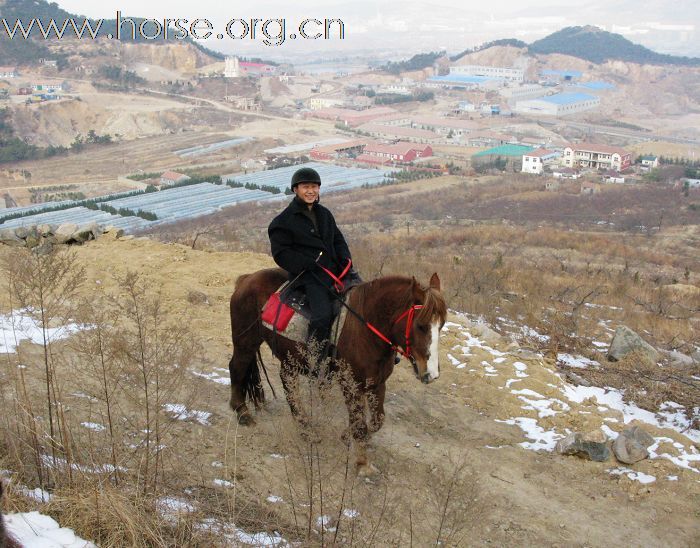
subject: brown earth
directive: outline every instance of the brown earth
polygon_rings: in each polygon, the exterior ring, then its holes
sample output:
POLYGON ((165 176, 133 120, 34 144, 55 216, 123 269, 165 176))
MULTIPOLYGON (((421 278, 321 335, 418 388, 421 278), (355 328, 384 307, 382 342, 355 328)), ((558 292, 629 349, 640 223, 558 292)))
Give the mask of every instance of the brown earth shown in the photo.
MULTIPOLYGON (((276 365, 266 348, 262 354, 278 396, 257 415, 258 426, 237 429, 228 406, 228 386, 213 381, 226 378, 231 346, 228 330, 228 299, 238 275, 273 264, 269 257, 260 254, 207 252, 136 238, 115 241, 105 238, 74 249, 78 262, 86 268, 87 279, 80 292, 84 295, 117 295, 120 291, 113 277, 131 268, 158 287, 171 321, 187 325, 204 350, 191 366, 194 372, 208 374, 212 380, 193 375, 189 378, 198 395, 191 408, 212 412, 211 427, 183 421, 174 424, 179 442, 168 459, 188 461, 188 472, 166 482, 190 493, 180 495, 206 508, 217 500, 238 501, 234 514, 244 521, 284 532, 291 541, 295 532, 306 530, 306 514, 337 516, 342 508, 358 510, 359 518, 343 517, 337 543, 350 544, 349 535, 354 534, 354 541, 374 545, 428 545, 440 536, 447 545, 606 546, 612 544, 636 546, 696 546, 700 540, 700 473, 678 467, 666 459, 647 460, 629 467, 657 478, 648 486, 605 471, 618 466, 615 462, 597 463, 519 447, 525 439, 520 428, 500 422, 516 417, 538 418, 511 389, 528 389, 567 402, 570 410, 554 403, 557 414, 538 421, 545 429, 587 431, 606 425, 620 431, 621 415, 587 400, 577 404, 562 397, 563 382, 552 363, 497 338, 485 346, 470 346, 470 356, 461 356, 467 331, 476 337, 479 332, 465 317, 453 314, 441 341, 441 377, 428 387, 417 383, 405 361, 398 366, 388 385, 386 426, 373 438, 371 457, 381 472, 372 482, 351 479, 344 485, 345 449, 338 436, 347 419, 334 391, 323 419, 332 432, 316 450, 316 460, 308 461, 309 446, 300 439, 283 398, 276 365), (308 462, 318 462, 325 496, 324 509, 318 507, 318 493, 309 496, 308 462), (192 305, 187 296, 191 290, 206 294, 209 304, 192 305), (236 487, 211 487, 213 479, 224 477, 236 487), (453 365, 448 353, 464 364, 461 369, 453 365), (339 501, 341 485, 349 486, 339 501), (665 479, 673 474, 679 481, 665 479)), ((667 436, 692 452, 692 442, 675 431, 644 426, 656 436, 667 436)), ((70 398, 74 421, 89 420, 91 411, 78 398, 70 398)), ((85 388, 86 379, 70 379, 70 371, 60 371, 67 384, 64 394, 85 388)), ((41 380, 28 362, 27 374, 40 392, 41 380)), ((326 530, 324 543, 330 543, 332 532, 326 530)), ((0 303, 6 312, 7 296, 3 294, 0 303)), ((674 448, 666 443, 662 449, 672 453, 674 448)), ((88 539, 90 531, 76 531, 88 539)), ((0 259, 9 249, 1 247, 0 259)), ((312 544, 322 543, 317 535, 312 544)))

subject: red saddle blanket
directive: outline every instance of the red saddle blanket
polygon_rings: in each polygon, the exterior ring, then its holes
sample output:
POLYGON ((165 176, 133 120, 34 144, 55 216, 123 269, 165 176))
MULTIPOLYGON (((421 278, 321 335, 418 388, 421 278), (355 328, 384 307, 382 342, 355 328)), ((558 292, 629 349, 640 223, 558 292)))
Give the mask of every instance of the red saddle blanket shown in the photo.
POLYGON ((266 323, 272 325, 274 329, 280 332, 285 330, 295 313, 295 309, 280 301, 280 292, 274 292, 269 298, 263 308, 261 319, 266 323))

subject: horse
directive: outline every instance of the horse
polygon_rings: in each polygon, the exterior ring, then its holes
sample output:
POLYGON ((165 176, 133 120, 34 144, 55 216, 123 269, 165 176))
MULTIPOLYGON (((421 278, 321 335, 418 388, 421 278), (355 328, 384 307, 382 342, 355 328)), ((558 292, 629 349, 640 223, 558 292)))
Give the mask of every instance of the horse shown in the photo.
MULTIPOLYGON (((5 527, 2 512, 0 508, 0 548, 21 548, 20 544, 8 533, 5 527)), ((3 491, 3 483, 0 478, 0 502, 1 502, 3 491)))
MULTIPOLYGON (((439 377, 438 337, 446 319, 446 304, 440 290, 440 278, 434 272, 426 288, 412 277, 386 276, 353 287, 348 293, 347 304, 349 311, 337 342, 333 364, 344 364, 346 374, 338 375, 349 418, 348 431, 355 443, 357 472, 361 475, 371 475, 377 470, 368 461, 366 447, 370 434, 379 430, 383 424, 386 383, 398 361, 397 352, 409 359, 418 381, 428 384, 439 377), (369 426, 365 418, 365 409, 369 407, 369 426)), ((255 421, 245 402, 249 399, 258 411, 265 399, 259 368, 264 366, 260 352, 261 343, 266 342, 280 363, 280 376, 290 410, 299 423, 306 425, 306 417, 298 402, 298 373, 313 374, 313 369, 304 358, 304 346, 264 327, 261 320, 261 310, 269 297, 288 279, 287 272, 276 267, 239 276, 230 300, 231 331, 234 350, 229 365, 231 388, 230 405, 241 425, 254 425, 255 421)))

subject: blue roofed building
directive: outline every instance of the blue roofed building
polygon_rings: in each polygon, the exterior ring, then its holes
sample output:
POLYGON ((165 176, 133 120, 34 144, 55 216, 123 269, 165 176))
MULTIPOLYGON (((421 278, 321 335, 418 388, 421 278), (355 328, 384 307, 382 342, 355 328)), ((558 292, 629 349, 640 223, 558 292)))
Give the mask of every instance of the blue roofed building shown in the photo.
POLYGON ((596 96, 584 93, 560 93, 529 100, 518 101, 515 106, 514 111, 521 114, 551 116, 560 116, 573 114, 596 108, 600 105, 600 99, 596 96))
POLYGON ((570 82, 581 78, 583 74, 582 72, 574 70, 543 70, 539 73, 542 77, 548 80, 553 80, 561 82, 570 82))

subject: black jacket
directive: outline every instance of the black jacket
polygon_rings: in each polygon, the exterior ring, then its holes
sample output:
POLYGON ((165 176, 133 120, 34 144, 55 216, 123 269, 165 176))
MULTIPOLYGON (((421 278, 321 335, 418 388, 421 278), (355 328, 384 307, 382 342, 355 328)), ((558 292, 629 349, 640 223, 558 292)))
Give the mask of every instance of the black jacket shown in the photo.
MULTIPOLYGON (((320 252, 324 252, 318 262, 337 275, 341 273, 351 256, 348 246, 330 211, 318 203, 313 204, 319 235, 311 220, 303 213, 307 205, 295 197, 285 210, 272 220, 268 228, 268 232, 273 258, 278 265, 289 273, 290 280, 305 270, 329 286, 332 282, 328 275, 317 267, 316 260, 320 252)), ((311 283, 314 277, 306 274, 298 281, 302 283, 311 283)))

